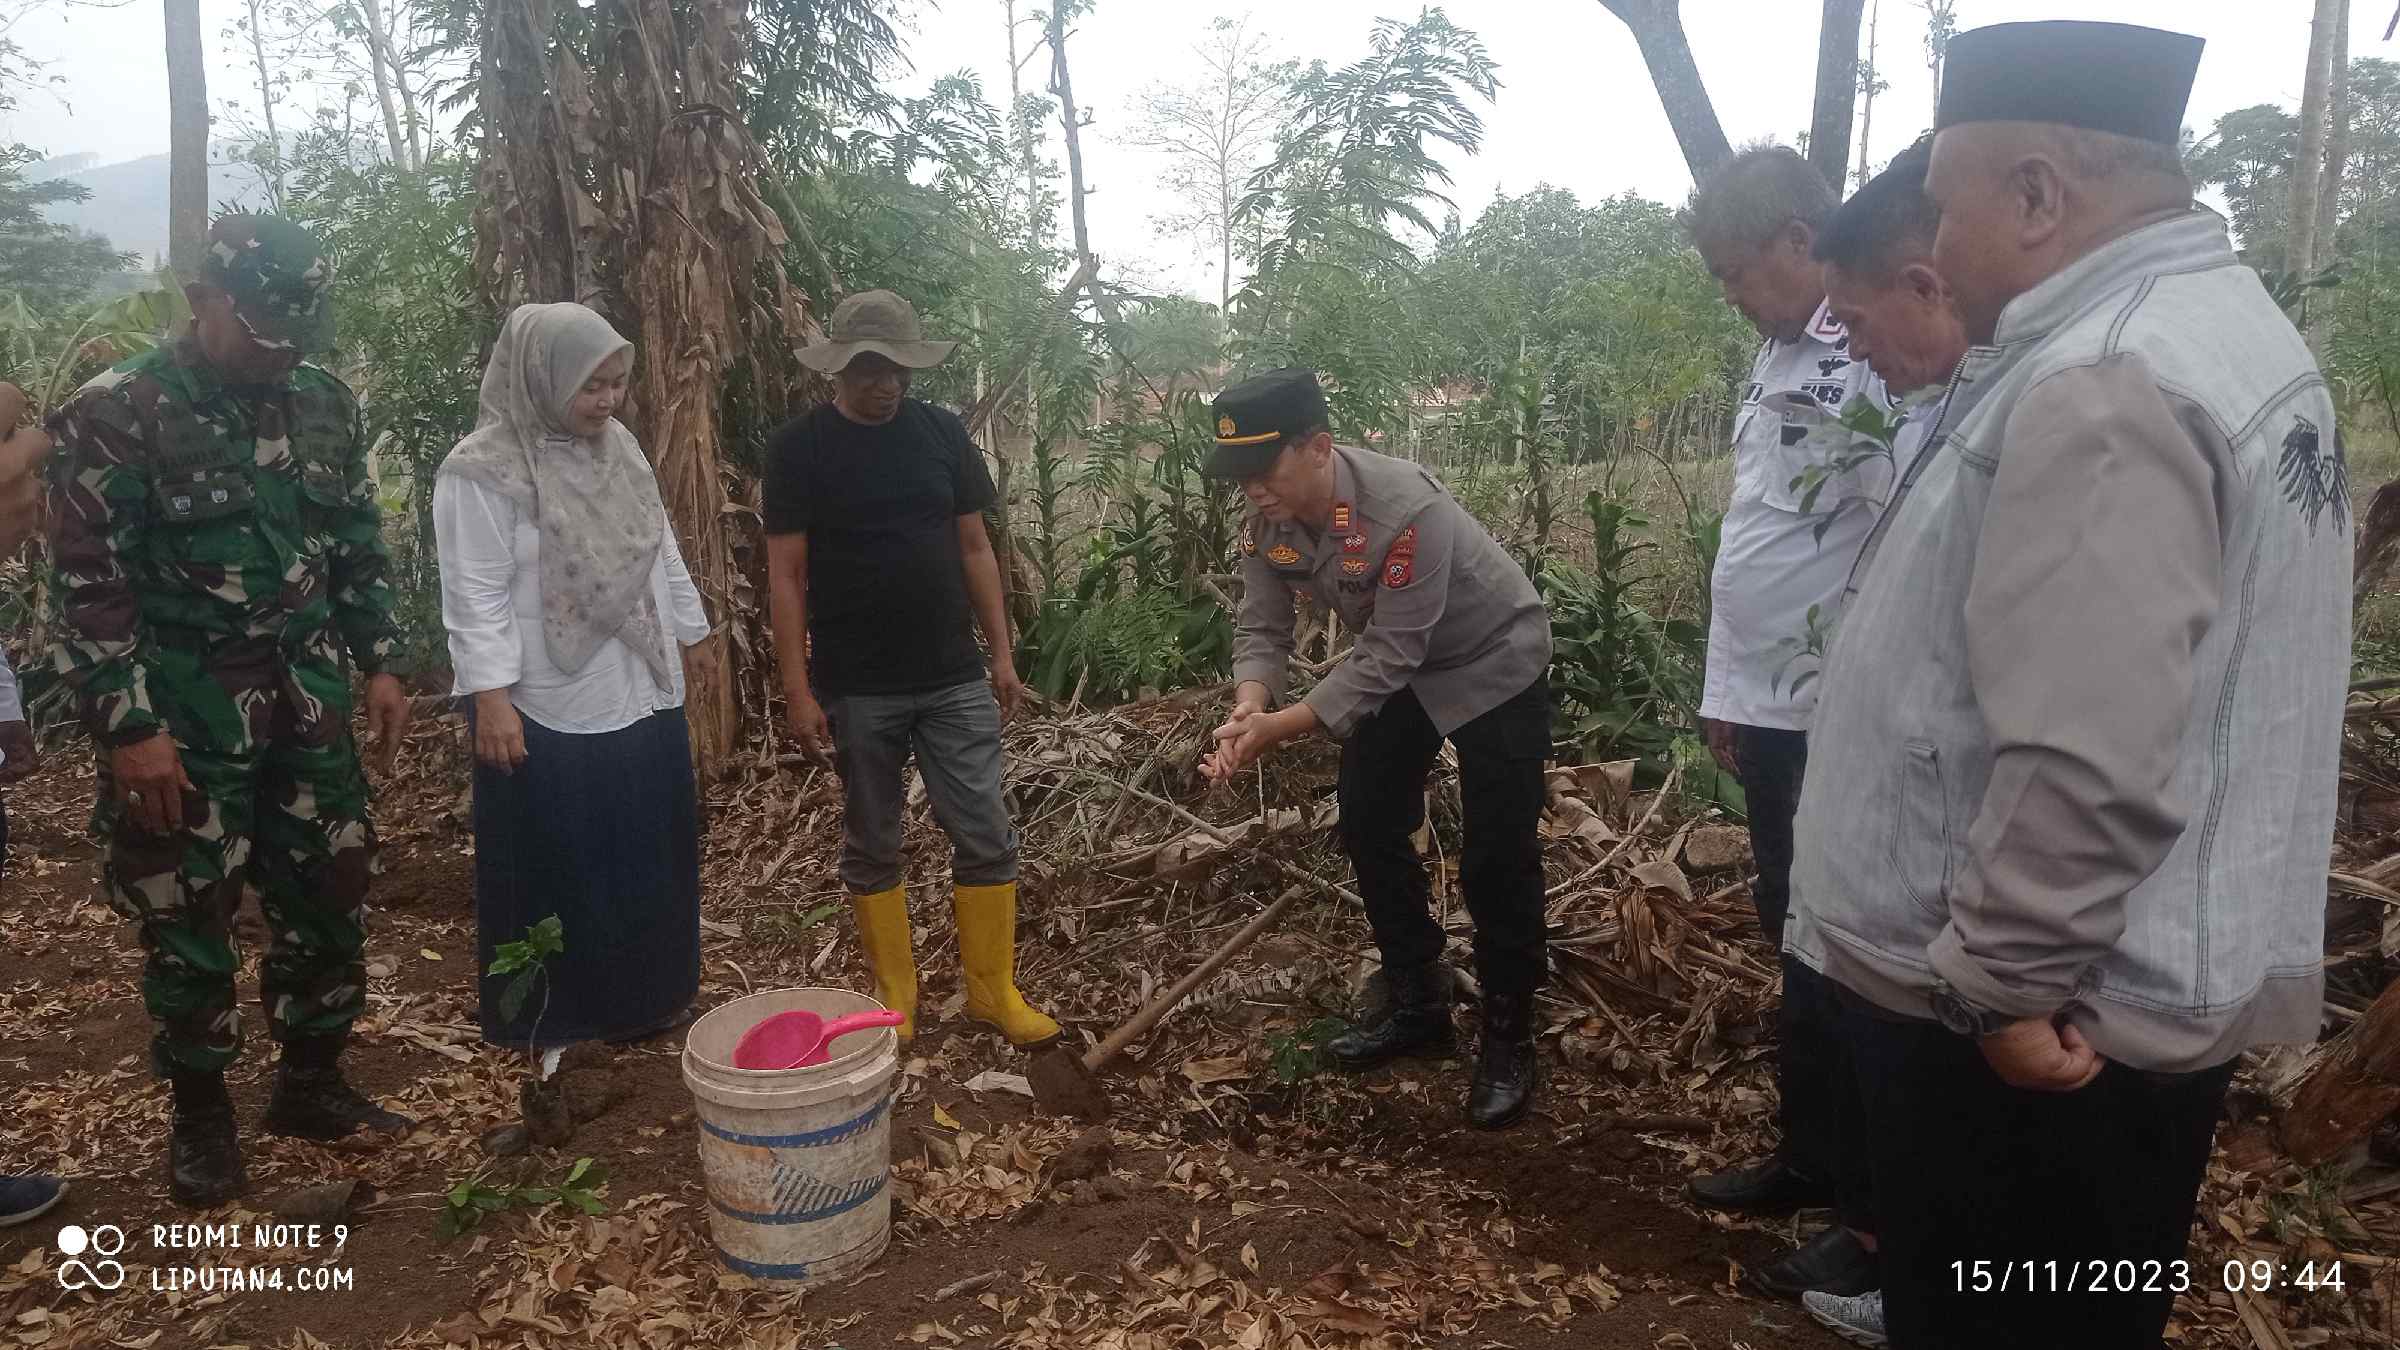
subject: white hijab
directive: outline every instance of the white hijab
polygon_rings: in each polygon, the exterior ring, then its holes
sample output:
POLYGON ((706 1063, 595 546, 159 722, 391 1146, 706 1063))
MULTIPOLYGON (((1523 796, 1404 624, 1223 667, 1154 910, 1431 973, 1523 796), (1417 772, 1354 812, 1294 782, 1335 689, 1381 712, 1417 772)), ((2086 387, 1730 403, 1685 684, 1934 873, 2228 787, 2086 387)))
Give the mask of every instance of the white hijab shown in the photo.
POLYGON ((649 583, 663 543, 663 508, 652 469, 632 433, 612 418, 596 438, 579 438, 565 429, 568 406, 603 362, 632 347, 601 315, 578 303, 525 304, 510 312, 483 376, 477 429, 453 449, 438 471, 478 482, 508 498, 534 520, 540 539, 540 590, 544 636, 551 661, 563 672, 579 671, 608 638, 618 637, 647 664, 661 689, 670 686, 671 657, 649 583))

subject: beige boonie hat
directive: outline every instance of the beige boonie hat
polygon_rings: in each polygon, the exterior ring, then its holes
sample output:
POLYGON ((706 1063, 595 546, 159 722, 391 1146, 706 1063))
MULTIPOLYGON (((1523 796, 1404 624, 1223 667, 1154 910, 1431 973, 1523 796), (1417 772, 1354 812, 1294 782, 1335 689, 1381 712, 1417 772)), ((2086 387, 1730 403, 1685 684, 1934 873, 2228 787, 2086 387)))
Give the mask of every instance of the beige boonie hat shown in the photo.
POLYGON ((797 357, 809 368, 828 375, 844 370, 859 353, 872 352, 913 370, 938 365, 954 351, 956 342, 924 340, 918 315, 906 299, 887 290, 873 290, 850 295, 838 304, 829 322, 829 340, 800 349, 797 357))

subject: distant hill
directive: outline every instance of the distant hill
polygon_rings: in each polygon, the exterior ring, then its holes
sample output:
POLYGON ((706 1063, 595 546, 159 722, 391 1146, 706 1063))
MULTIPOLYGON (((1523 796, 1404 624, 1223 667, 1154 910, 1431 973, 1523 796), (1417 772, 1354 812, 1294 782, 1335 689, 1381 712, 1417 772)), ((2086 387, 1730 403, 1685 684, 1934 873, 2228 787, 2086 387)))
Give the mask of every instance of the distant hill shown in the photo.
MULTIPOLYGON (((59 156, 32 167, 31 178, 63 177, 88 187, 93 195, 81 203, 61 203, 46 209, 51 220, 106 236, 116 248, 140 252, 147 267, 165 255, 167 244, 169 157, 163 154, 107 165, 94 165, 94 155, 59 156)), ((220 164, 211 166, 209 188, 211 215, 223 207, 262 207, 266 199, 249 170, 220 164)))

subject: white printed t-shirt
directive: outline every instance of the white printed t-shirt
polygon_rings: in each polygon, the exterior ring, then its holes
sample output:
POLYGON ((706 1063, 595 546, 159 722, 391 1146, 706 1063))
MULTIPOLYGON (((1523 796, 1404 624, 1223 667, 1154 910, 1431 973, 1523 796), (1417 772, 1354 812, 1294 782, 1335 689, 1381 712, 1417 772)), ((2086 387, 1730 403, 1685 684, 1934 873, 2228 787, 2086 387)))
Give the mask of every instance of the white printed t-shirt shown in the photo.
POLYGON ((1839 423, 1840 412, 1861 395, 1889 415, 1892 404, 1880 380, 1847 354, 1848 334, 1822 304, 1797 341, 1765 341, 1754 361, 1734 427, 1735 487, 1723 521, 1712 579, 1712 611, 1701 716, 1732 724, 1805 731, 1816 700, 1815 680, 1793 684, 1819 662, 1803 652, 1811 606, 1820 607, 1820 624, 1830 628, 1853 562, 1890 495, 1895 470, 1888 456, 1872 455, 1823 483, 1806 511, 1807 484, 1795 484, 1812 466, 1829 465, 1871 448, 1872 442, 1839 423))

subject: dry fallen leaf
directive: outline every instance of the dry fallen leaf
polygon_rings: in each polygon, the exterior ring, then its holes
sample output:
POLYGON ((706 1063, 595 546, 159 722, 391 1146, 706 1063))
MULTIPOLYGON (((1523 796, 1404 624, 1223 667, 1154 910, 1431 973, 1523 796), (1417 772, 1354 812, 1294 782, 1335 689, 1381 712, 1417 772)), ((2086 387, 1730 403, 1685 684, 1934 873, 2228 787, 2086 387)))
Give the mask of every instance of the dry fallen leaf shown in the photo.
POLYGON ((936 1124, 944 1128, 955 1131, 963 1128, 960 1122, 937 1103, 932 1106, 932 1116, 936 1124))
POLYGON ((1196 1086, 1245 1079, 1251 1074, 1244 1056, 1237 1056, 1186 1061, 1179 1071, 1196 1086))
POLYGON ((420 955, 427 960, 435 961, 439 961, 443 960, 442 956, 436 951, 428 947, 420 949, 420 955))

